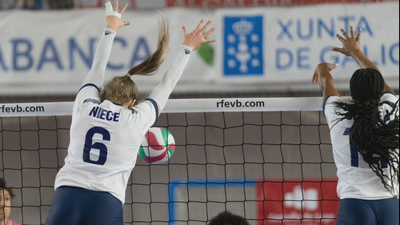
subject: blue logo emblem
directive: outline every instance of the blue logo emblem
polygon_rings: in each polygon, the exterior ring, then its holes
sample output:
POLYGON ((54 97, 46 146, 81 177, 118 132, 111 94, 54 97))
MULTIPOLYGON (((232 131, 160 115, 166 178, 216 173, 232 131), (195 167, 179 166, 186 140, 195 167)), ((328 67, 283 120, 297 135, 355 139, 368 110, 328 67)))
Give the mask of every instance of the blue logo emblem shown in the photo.
POLYGON ((253 17, 225 17, 224 22, 225 26, 224 35, 224 76, 245 76, 252 75, 261 76, 264 74, 263 57, 263 16, 255 16, 253 17))

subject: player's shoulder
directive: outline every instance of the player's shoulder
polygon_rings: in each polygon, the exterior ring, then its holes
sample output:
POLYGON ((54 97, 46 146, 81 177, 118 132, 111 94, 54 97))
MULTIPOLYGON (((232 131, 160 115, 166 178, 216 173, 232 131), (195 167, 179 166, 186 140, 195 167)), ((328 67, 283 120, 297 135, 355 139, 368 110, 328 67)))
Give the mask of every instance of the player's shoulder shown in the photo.
POLYGON ((131 109, 133 113, 133 114, 148 113, 152 111, 155 111, 157 116, 158 114, 158 106, 155 100, 149 98, 142 101, 133 107, 131 109))
POLYGON ((396 104, 399 100, 398 96, 391 92, 387 92, 381 97, 381 101, 382 105, 386 105, 390 106, 394 108, 396 104))
POLYGON ((145 124, 146 128, 148 124, 152 125, 156 124, 158 119, 159 113, 159 109, 157 103, 152 99, 147 99, 143 101, 141 101, 141 102, 130 109, 131 111, 132 118, 141 124, 145 124))
POLYGON ((75 103, 75 107, 79 108, 80 106, 88 104, 97 104, 97 105, 101 103, 99 93, 99 89, 96 85, 92 84, 86 84, 81 87, 76 96, 75 103))
POLYGON ((323 112, 325 117, 326 117, 330 114, 336 114, 337 111, 341 109, 337 107, 336 103, 341 103, 339 102, 346 103, 351 103, 350 99, 337 96, 328 96, 325 100, 323 106, 323 112))

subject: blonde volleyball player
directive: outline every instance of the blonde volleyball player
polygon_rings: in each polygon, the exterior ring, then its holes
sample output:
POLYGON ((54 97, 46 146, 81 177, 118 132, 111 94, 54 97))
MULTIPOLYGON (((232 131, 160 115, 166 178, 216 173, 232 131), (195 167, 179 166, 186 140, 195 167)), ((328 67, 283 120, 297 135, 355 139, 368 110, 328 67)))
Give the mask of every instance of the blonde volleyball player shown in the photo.
POLYGON ((135 83, 131 79, 131 75, 148 75, 154 73, 164 60, 167 54, 169 38, 169 27, 164 18, 160 25, 158 46, 152 56, 141 64, 129 70, 127 75, 120 77, 116 77, 106 84, 101 94, 98 89, 103 86, 105 70, 111 51, 113 41, 119 28, 129 25, 129 22, 123 22, 120 18, 127 7, 127 4, 118 12, 118 0, 116 0, 114 9, 109 1, 106 4, 107 17, 106 18, 107 26, 104 30, 96 52, 92 67, 76 97, 73 112, 70 134, 70 143, 64 165, 57 175, 55 183, 56 190, 49 215, 46 221, 45 225, 123 225, 123 206, 125 199, 125 191, 130 174, 135 165, 139 148, 144 135, 156 121, 181 75, 189 59, 192 52, 203 44, 216 41, 204 39, 214 31, 214 29, 207 31, 210 21, 203 26, 203 20, 192 33, 188 34, 183 26, 184 41, 171 66, 164 75, 162 81, 149 95, 148 99, 139 103, 136 102, 137 90, 135 83))
POLYGON ((332 50, 354 58, 361 68, 355 71, 350 81, 351 101, 341 98, 333 83, 333 79, 330 73, 337 66, 325 63, 318 65, 313 78, 313 83, 318 83, 323 91, 324 105, 324 112, 329 125, 334 157, 337 168, 337 174, 339 178, 337 192, 341 200, 338 214, 337 225, 392 225, 399 224, 399 201, 396 196, 399 192, 399 110, 399 104, 398 99, 391 88, 386 83, 378 69, 361 51, 360 45, 361 29, 355 37, 351 26, 349 35, 342 29, 343 36, 337 35, 338 39, 343 43, 343 48, 333 48, 332 50))

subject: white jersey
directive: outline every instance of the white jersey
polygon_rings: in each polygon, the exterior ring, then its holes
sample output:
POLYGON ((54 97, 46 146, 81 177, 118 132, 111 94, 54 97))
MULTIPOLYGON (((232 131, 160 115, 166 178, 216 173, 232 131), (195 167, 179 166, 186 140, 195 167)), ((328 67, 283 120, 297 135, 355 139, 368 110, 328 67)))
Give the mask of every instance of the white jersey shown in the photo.
POLYGON ((62 186, 70 186, 79 187, 91 190, 109 192, 123 203, 125 200, 125 191, 130 174, 135 165, 139 148, 145 134, 151 126, 155 123, 158 116, 158 108, 156 104, 153 100, 149 99, 130 109, 122 107, 107 100, 100 103, 98 88, 93 85, 87 85, 82 88, 76 97, 70 132, 70 144, 68 150, 68 155, 65 159, 65 165, 59 172, 56 177, 55 188, 62 186))
POLYGON ((158 109, 162 110, 169 96, 179 79, 190 57, 192 50, 189 46, 183 45, 177 54, 171 66, 166 72, 161 82, 150 94, 148 99, 129 109, 113 103, 107 100, 100 102, 99 89, 104 84, 105 71, 112 47, 116 32, 107 28, 103 32, 94 58, 92 67, 85 79, 84 83, 75 100, 70 131, 70 144, 68 150, 68 155, 65 159, 65 166, 58 172, 55 183, 55 189, 61 186, 70 186, 83 188, 96 191, 109 192, 123 203, 125 202, 125 193, 128 180, 137 158, 138 151, 145 134, 152 125, 156 123, 159 114, 158 109))
MULTIPOLYGON (((339 179, 337 189, 338 196, 342 199, 351 198, 370 200, 384 199, 393 197, 393 195, 385 188, 380 179, 364 160, 355 148, 350 145, 350 132, 354 121, 345 119, 344 121, 337 122, 341 116, 337 115, 336 112, 343 112, 343 110, 338 108, 333 104, 336 102, 349 101, 336 96, 331 96, 326 101, 324 107, 324 113, 329 125, 335 163, 337 167, 337 175, 339 179)), ((388 102, 379 107, 383 116, 392 111, 394 105, 399 99, 391 93, 387 93, 382 96, 381 102, 388 102)), ((399 190, 397 177, 389 174, 388 165, 381 161, 381 167, 388 176, 395 180, 396 187, 395 188, 397 195, 399 190)))

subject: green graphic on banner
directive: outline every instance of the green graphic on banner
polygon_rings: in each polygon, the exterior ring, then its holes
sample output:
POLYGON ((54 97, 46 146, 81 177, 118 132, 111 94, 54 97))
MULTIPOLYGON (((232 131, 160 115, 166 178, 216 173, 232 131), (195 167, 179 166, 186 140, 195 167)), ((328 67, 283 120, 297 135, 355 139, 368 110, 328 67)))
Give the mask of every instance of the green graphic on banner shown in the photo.
POLYGON ((212 44, 206 43, 199 47, 197 50, 198 55, 203 59, 206 64, 210 66, 214 66, 214 61, 215 63, 214 56, 214 48, 210 45, 212 44))

